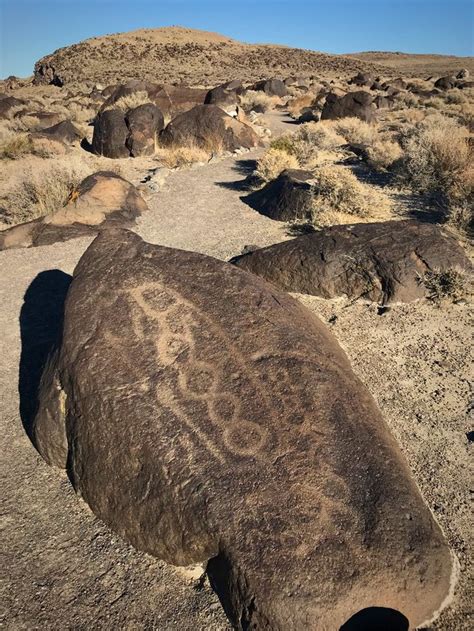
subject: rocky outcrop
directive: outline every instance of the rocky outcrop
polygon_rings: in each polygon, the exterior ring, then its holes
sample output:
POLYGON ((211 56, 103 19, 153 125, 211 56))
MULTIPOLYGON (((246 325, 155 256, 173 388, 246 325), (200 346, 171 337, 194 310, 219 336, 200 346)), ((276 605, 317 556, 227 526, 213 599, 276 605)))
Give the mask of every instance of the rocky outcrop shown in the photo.
POLYGON ((0 232, 0 250, 34 247, 85 236, 93 236, 105 227, 117 226, 129 228, 147 207, 143 199, 135 187, 129 182, 112 172, 102 171, 86 177, 73 192, 64 206, 45 216, 33 221, 17 225, 0 232))
POLYGON ((217 105, 227 113, 233 115, 237 110, 239 102, 239 96, 243 91, 242 81, 235 80, 223 84, 212 89, 208 92, 203 103, 208 104, 217 105))
POLYGON ((21 106, 26 106, 26 102, 22 99, 18 99, 15 97, 9 96, 5 96, 2 98, 0 98, 0 119, 8 118, 11 114, 12 110, 21 106))
POLYGON ((164 118, 162 113, 157 106, 151 103, 147 103, 139 106, 129 111, 124 118, 129 131, 126 141, 126 145, 130 152, 131 156, 135 157, 143 155, 152 155, 155 151, 156 142, 158 135, 164 127, 164 118))
POLYGON ((71 145, 80 140, 83 137, 80 131, 71 121, 67 120, 66 121, 62 121, 50 127, 45 128, 38 132, 31 134, 31 138, 44 138, 61 142, 67 145, 71 145))
POLYGON ((61 342, 51 356, 43 374, 32 437, 46 462, 67 469, 75 489, 100 519, 137 548, 176 565, 209 561, 208 574, 237 629, 309 630, 338 629, 365 608, 392 608, 415 627, 428 621, 449 593, 452 565, 450 552, 371 396, 353 373, 349 362, 325 326, 291 297, 233 266, 202 255, 145 243, 136 235, 126 231, 103 231, 81 258, 67 296, 61 342))
POLYGON ((288 94, 287 88, 284 82, 279 79, 274 78, 256 82, 250 89, 258 91, 262 91, 269 96, 273 96, 282 97, 288 94))
POLYGON ((92 150, 95 154, 104 156, 110 158, 122 158, 130 156, 130 152, 126 145, 129 133, 129 130, 125 121, 125 116, 122 110, 116 109, 110 109, 98 114, 94 122, 94 129, 92 143, 92 150))
POLYGON ((223 149, 232 151, 242 147, 249 149, 261 145, 261 141, 255 132, 250 126, 235 119, 227 114, 219 107, 215 105, 200 105, 174 118, 163 131, 160 136, 160 141, 162 145, 188 146, 189 144, 211 150, 219 151, 223 149))
POLYGON ((111 158, 135 157, 143 155, 150 155, 154 154, 157 137, 164 125, 164 118, 162 113, 154 103, 146 103, 129 110, 125 113, 119 109, 105 110, 98 114, 94 122, 94 130, 92 144, 92 151, 98 155, 102 155, 111 158))
POLYGON ((278 221, 299 222, 311 221, 314 197, 311 181, 314 177, 310 171, 295 169, 289 169, 283 171, 276 179, 268 183, 261 189, 251 193, 242 199, 255 210, 264 215, 278 221))
POLYGON ((375 80, 371 74, 363 72, 360 72, 349 80, 348 83, 354 85, 364 87, 368 87, 370 88, 373 84, 375 80))
POLYGON ((471 268, 462 248, 452 236, 443 233, 439 226, 411 221, 390 221, 370 224, 340 225, 334 226, 241 256, 234 261, 237 266, 260 276, 284 290, 329 298, 345 295, 352 299, 362 298, 384 304, 395 302, 410 302, 428 295, 423 280, 426 273, 432 271, 445 271, 452 268, 463 270, 471 268))
POLYGON ((106 109, 110 108, 120 99, 138 92, 145 92, 148 96, 150 102, 155 104, 165 116, 172 117, 179 113, 187 111, 197 104, 203 104, 208 91, 204 89, 197 89, 181 85, 177 86, 164 84, 157 84, 139 80, 132 80, 124 84, 120 84, 117 86, 110 86, 104 90, 103 94, 108 96, 107 100, 103 103, 102 109, 106 109))
POLYGON ((356 117, 371 123, 374 119, 374 109, 372 97, 368 92, 362 91, 345 94, 347 95, 339 96, 333 93, 328 94, 321 114, 321 120, 333 120, 346 117, 356 117))

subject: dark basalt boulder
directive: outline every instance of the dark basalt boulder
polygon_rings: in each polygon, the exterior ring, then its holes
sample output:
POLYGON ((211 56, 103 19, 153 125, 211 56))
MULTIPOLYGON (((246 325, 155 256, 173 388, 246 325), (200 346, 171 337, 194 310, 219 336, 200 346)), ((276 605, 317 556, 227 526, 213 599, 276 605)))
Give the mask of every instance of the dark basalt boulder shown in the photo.
POLYGON ((311 220, 314 197, 311 181, 314 177, 310 171, 295 169, 286 169, 276 179, 266 184, 263 188, 243 197, 243 201, 259 213, 278 221, 293 222, 303 222, 311 220))
POLYGON ((428 271, 445 271, 451 268, 470 269, 470 264, 462 248, 452 236, 443 233, 439 226, 411 221, 390 221, 370 224, 337 225, 247 254, 234 260, 237 266, 260 276, 284 290, 329 298, 345 295, 351 298, 362 298, 383 304, 394 302, 410 302, 425 296, 427 291, 422 279, 428 271))
POLYGON ((371 74, 367 73, 360 72, 348 81, 349 84, 364 87, 371 87, 374 82, 374 78, 371 74))
POLYGON ((30 222, 17 225, 0 232, 0 250, 41 246, 85 236, 94 236, 105 227, 117 226, 122 227, 131 227, 135 221, 148 207, 136 188, 131 183, 112 172, 101 171, 91 175, 84 179, 72 193, 64 206, 45 216, 30 222))
POLYGON ((395 100, 391 97, 387 97, 379 95, 378 96, 374 98, 373 103, 377 109, 389 109, 393 107, 395 103, 395 100))
POLYGON ((212 150, 214 148, 232 151, 240 147, 249 148, 257 147, 262 144, 260 139, 251 127, 233 118, 216 105, 200 105, 174 118, 166 127, 160 135, 160 142, 164 145, 188 146, 190 144, 212 150))
POLYGON ((265 92, 268 96, 275 96, 282 97, 287 95, 288 93, 285 83, 281 79, 272 78, 274 79, 262 80, 257 82, 252 86, 249 89, 257 91, 261 91, 265 92))
POLYGON ((125 84, 121 84, 117 86, 109 86, 113 89, 104 103, 101 109, 107 109, 111 107, 121 98, 139 92, 145 92, 148 96, 149 100, 156 105, 165 116, 172 116, 190 109, 197 104, 203 104, 208 91, 204 89, 191 88, 181 85, 176 86, 164 84, 156 84, 139 80, 131 80, 125 84))
POLYGON ((54 112, 39 111, 39 112, 24 111, 20 111, 14 115, 14 118, 18 118, 26 116, 36 119, 29 128, 29 131, 36 132, 58 124, 64 119, 64 115, 54 112))
POLYGON ((82 135, 79 129, 69 120, 64 120, 50 127, 45 128, 38 132, 31 134, 32 137, 37 138, 46 138, 62 142, 67 145, 73 144, 81 139, 82 135))
POLYGON ((122 158, 130 156, 130 152, 126 145, 129 132, 123 111, 116 109, 111 109, 102 112, 97 115, 94 122, 94 129, 92 143, 92 151, 96 154, 111 158, 122 158))
POLYGON ((382 86, 383 89, 387 90, 391 88, 397 91, 404 90, 406 90, 408 85, 406 81, 402 78, 398 78, 384 83, 382 86))
POLYGON ((434 87, 439 89, 442 90, 448 90, 457 87, 457 82, 456 77, 452 76, 447 76, 439 78, 434 84, 434 87))
POLYGON ((26 102, 24 100, 18 99, 15 97, 10 96, 6 96, 0 100, 0 119, 7 118, 11 114, 11 110, 17 107, 22 106, 26 106, 26 102))
POLYGON ((131 156, 135 157, 143 155, 152 155, 155 151, 156 142, 158 135, 164 127, 164 116, 157 106, 151 103, 147 103, 128 111, 125 117, 125 121, 128 128, 128 136, 126 140, 126 145, 130 152, 131 156))
POLYGON ((232 114, 236 111, 239 103, 239 96, 244 90, 241 81, 235 80, 216 87, 210 90, 205 97, 204 104, 210 104, 219 106, 227 113, 232 114))
POLYGON ((347 359, 328 329, 299 303, 258 278, 224 262, 195 253, 148 244, 129 231, 103 231, 78 262, 67 296, 61 341, 44 369, 32 434, 35 445, 48 463, 66 469, 76 490, 100 519, 135 547, 175 565, 206 562, 211 583, 219 593, 236 628, 303 631, 338 629, 367 606, 399 610, 415 628, 432 617, 449 593, 453 562, 450 552, 370 394, 354 374, 347 359))
POLYGON ((328 94, 321 114, 321 120, 333 120, 346 117, 357 117, 367 122, 373 122, 375 109, 374 109, 372 96, 368 93, 364 91, 360 91, 346 94, 340 97, 333 93, 328 94))

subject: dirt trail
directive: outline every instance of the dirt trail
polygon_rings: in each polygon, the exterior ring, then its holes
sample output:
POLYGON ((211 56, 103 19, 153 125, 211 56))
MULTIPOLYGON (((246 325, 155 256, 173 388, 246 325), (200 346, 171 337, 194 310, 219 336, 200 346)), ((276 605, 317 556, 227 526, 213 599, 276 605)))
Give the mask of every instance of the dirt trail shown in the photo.
MULTIPOLYGON (((9 629, 139 629, 222 630, 230 628, 216 596, 207 585, 198 590, 175 569, 129 547, 97 520, 75 495, 65 475, 47 466, 33 448, 20 421, 18 383, 22 335, 33 353, 49 335, 55 316, 53 306, 58 287, 67 279, 58 272, 41 276, 22 313, 24 294, 39 273, 56 269, 69 275, 91 239, 82 239, 35 249, 0 252, 1 402, 1 459, 0 464, 1 504, 2 572, 0 624, 9 629)), ((372 390, 414 469, 416 479, 461 560, 463 575, 455 604, 435 628, 468 629, 468 547, 470 522, 466 495, 468 486, 468 419, 466 415, 468 349, 465 341, 469 307, 457 304, 437 311, 425 304, 397 307, 382 317, 365 305, 307 299, 303 301, 324 319, 334 321, 333 330, 348 351, 356 371, 372 390)), ((135 229, 147 241, 197 251, 225 259, 240 252, 245 245, 267 245, 286 238, 285 227, 254 212, 239 199, 243 192, 234 184, 245 177, 246 162, 256 155, 252 153, 169 175, 162 190, 148 198, 150 209, 135 229)))

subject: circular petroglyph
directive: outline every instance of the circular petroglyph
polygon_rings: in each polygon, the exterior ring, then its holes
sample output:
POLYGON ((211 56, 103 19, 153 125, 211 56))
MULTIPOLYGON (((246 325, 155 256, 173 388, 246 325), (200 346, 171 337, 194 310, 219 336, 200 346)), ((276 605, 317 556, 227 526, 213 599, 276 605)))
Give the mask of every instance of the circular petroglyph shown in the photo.
POLYGON ((238 402, 235 398, 228 395, 221 395, 210 401, 210 409, 213 416, 216 420, 226 423, 234 419, 237 415, 238 402))
POLYGON ((203 363, 197 363, 190 367, 185 377, 185 389, 196 395, 206 395, 212 388, 216 379, 216 376, 210 367, 203 363))
POLYGON ((254 455, 261 451, 266 444, 268 432, 263 428, 255 423, 250 421, 239 421, 226 427, 223 433, 223 439, 226 446, 231 452, 237 455, 248 456, 254 455))
POLYGON ((168 311, 176 302, 176 300, 172 295, 165 291, 161 289, 155 288, 157 289, 148 289, 143 291, 142 295, 144 300, 148 303, 151 308, 157 311, 162 312, 168 311))
POLYGON ((189 357, 189 344, 187 340, 183 338, 176 336, 172 336, 167 339, 163 349, 163 360, 168 361, 175 361, 179 357, 184 360, 189 357))

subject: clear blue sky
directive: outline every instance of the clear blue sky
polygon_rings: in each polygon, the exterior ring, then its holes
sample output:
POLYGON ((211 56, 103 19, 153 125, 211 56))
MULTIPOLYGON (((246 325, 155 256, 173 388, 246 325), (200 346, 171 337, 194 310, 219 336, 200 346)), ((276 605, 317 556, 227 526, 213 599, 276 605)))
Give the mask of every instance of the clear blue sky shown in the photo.
POLYGON ((473 55, 473 0, 110 0, 0 0, 0 78, 11 74, 26 76, 32 73, 34 63, 38 58, 59 48, 93 36, 142 28, 178 25, 215 31, 246 42, 278 43, 333 53, 355 52, 365 50, 378 50, 465 55, 473 55))

